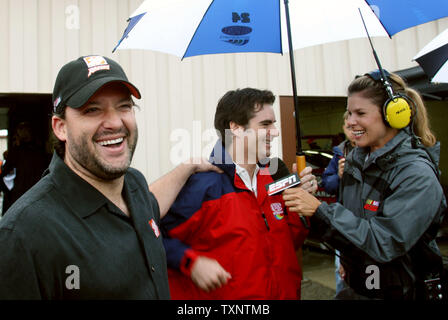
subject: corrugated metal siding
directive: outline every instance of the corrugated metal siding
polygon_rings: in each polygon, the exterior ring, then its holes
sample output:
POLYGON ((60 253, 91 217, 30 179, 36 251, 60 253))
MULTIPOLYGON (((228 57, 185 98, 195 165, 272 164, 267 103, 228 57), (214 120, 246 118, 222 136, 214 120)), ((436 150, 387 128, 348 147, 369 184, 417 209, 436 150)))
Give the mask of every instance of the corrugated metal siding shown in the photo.
MULTIPOLYGON (((137 103, 142 107, 137 113, 140 138, 133 164, 152 181, 173 167, 176 152, 190 143, 190 151, 198 155, 205 154, 213 142, 213 117, 217 101, 227 90, 247 86, 270 89, 277 95, 292 95, 288 55, 254 54, 217 55, 188 58, 181 62, 179 58, 156 52, 146 52, 138 50, 111 52, 127 24, 126 20, 142 1, 135 0, 0 0, 0 92, 51 93, 58 70, 66 62, 86 54, 99 54, 108 56, 118 61, 126 71, 131 81, 141 89, 143 99, 137 103)), ((299 95, 334 96, 343 96, 347 85, 354 76, 376 68, 367 39, 358 39, 301 49, 295 52, 295 60, 299 95)), ((374 43, 385 69, 396 70, 417 65, 410 60, 429 40, 448 27, 448 18, 438 21, 401 32, 392 39, 375 38, 374 43)), ((279 114, 277 101, 276 110, 278 120, 279 114)))

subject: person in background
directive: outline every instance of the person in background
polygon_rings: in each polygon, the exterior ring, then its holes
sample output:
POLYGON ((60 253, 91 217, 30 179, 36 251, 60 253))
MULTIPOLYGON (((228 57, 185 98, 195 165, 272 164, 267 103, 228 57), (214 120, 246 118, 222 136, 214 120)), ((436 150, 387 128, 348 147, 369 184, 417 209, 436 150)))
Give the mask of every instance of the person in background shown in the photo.
MULTIPOLYGON (((333 147, 333 152, 334 154, 328 166, 325 170, 322 176, 322 181, 321 183, 326 192, 337 196, 341 178, 344 170, 345 160, 347 156, 355 146, 353 134, 347 124, 348 115, 348 111, 346 111, 343 116, 343 122, 342 128, 345 135, 346 139, 337 146, 333 147)), ((339 254, 340 254, 336 249, 335 256, 335 264, 336 296, 345 286, 344 279, 344 270, 340 263, 339 254)))
MULTIPOLYGON (((273 181, 276 170, 284 166, 265 160, 270 157, 273 141, 279 134, 273 108, 275 97, 270 91, 247 88, 229 91, 219 100, 215 115, 215 127, 221 138, 217 141, 209 160, 225 172, 221 175, 211 172, 194 175, 189 179, 166 216, 161 220, 167 257, 170 290, 173 299, 300 299, 301 269, 295 251, 300 248, 308 232, 297 214, 290 214, 286 209, 280 194, 269 196, 265 186, 273 181)), ((316 178, 311 174, 311 168, 307 167, 300 173, 301 179, 300 187, 309 192, 315 192, 317 188, 316 178)), ((288 175, 288 170, 281 169, 288 175)))
MULTIPOLYGON (((386 80, 378 70, 355 79, 349 86, 347 105, 348 116, 347 123, 353 134, 356 147, 347 157, 341 183, 339 202, 328 204, 301 190, 291 194, 288 189, 282 193, 289 210, 311 217, 311 223, 323 241, 340 252, 348 287, 340 292, 337 299, 437 299, 440 294, 433 294, 429 288, 438 289, 442 272, 442 260, 435 238, 447 206, 439 178, 438 162, 440 146, 430 129, 426 108, 419 94, 408 86, 398 75, 386 73, 386 80), (390 88, 394 94, 407 97, 410 107, 408 119, 396 118, 402 111, 409 112, 403 103, 397 111, 390 113, 388 100, 396 103, 402 100, 389 98, 390 88)), ((447 288, 441 285, 442 291, 447 288)))
POLYGON ((25 121, 19 123, 16 128, 15 133, 12 138, 12 146, 8 151, 7 158, 0 177, 3 183, 1 183, 4 194, 2 213, 4 215, 11 205, 16 201, 35 184, 39 181, 44 171, 48 165, 48 161, 47 156, 44 151, 39 148, 34 138, 33 129, 30 122, 25 121))
POLYGON ((141 172, 130 167, 138 137, 133 97, 140 99, 140 92, 127 78, 121 66, 110 58, 95 55, 81 57, 64 65, 57 76, 53 93, 54 109, 51 121, 53 132, 57 140, 53 157, 45 176, 8 209, 6 216, 0 220, 0 299, 170 299, 167 275, 165 253, 158 225, 188 177, 192 174, 204 170, 220 170, 207 162, 182 164, 149 186, 141 172))
POLYGON ((344 132, 346 139, 337 146, 333 147, 333 157, 322 175, 322 180, 321 184, 325 191, 333 195, 337 195, 339 187, 340 181, 344 169, 345 159, 347 156, 355 146, 353 135, 350 129, 347 124, 348 112, 346 111, 343 116, 343 120, 344 122, 342 128, 344 132))
POLYGON ((14 182, 15 175, 15 171, 14 169, 10 170, 8 174, 4 170, 4 166, 6 165, 6 161, 8 153, 8 149, 3 152, 3 160, 1 165, 0 180, 0 190, 2 194, 2 213, 1 212, 2 217, 5 211, 3 211, 3 210, 7 205, 9 208, 10 199, 9 201, 10 195, 10 190, 12 189, 14 182))

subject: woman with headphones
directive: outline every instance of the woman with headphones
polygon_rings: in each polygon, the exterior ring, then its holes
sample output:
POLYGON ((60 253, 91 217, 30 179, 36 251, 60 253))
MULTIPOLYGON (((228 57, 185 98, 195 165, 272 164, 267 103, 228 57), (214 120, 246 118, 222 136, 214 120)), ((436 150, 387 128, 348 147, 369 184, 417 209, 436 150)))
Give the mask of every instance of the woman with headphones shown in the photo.
POLYGON ((311 217, 311 225, 321 237, 322 241, 330 247, 340 251, 341 262, 345 270, 345 280, 349 287, 338 294, 337 299, 441 299, 445 289, 442 278, 442 259, 434 239, 447 205, 438 177, 438 162, 440 146, 430 129, 425 106, 419 94, 407 86, 399 76, 380 70, 356 78, 348 87, 347 110, 349 114, 347 123, 353 134, 357 147, 347 157, 339 192, 340 203, 326 204, 307 192, 294 192, 287 190, 282 194, 289 210, 311 217))

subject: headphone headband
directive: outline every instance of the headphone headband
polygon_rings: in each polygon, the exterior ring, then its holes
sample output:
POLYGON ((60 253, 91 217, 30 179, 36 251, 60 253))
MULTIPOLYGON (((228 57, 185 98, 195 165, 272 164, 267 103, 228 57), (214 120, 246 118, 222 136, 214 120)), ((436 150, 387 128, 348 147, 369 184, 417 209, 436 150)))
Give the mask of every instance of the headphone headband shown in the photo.
MULTIPOLYGON (((365 75, 370 77, 371 78, 375 81, 381 81, 383 84, 385 80, 387 80, 388 79, 383 79, 381 72, 379 69, 377 69, 365 74, 365 75)), ((387 70, 383 69, 383 71, 386 77, 388 78, 390 77, 390 73, 387 70)))

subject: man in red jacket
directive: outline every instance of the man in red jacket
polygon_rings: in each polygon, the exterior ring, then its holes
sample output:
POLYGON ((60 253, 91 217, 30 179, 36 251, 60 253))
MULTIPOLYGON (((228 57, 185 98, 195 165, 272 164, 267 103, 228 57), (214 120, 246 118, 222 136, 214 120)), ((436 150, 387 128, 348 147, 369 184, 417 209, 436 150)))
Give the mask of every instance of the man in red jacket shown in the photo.
MULTIPOLYGON (((194 174, 186 183, 162 223, 162 229, 167 256, 170 291, 173 299, 300 299, 301 269, 296 254, 308 232, 297 213, 288 213, 281 194, 268 197, 265 186, 273 181, 272 174, 276 168, 261 165, 271 154, 272 141, 279 133, 275 125, 276 121, 273 108, 275 97, 272 92, 248 88, 227 92, 219 101, 215 116, 215 127, 222 138, 216 144, 209 161, 222 169, 224 174, 211 172, 194 174)), ((314 193, 318 187, 315 178, 311 173, 311 167, 301 171, 301 187, 314 193)))

